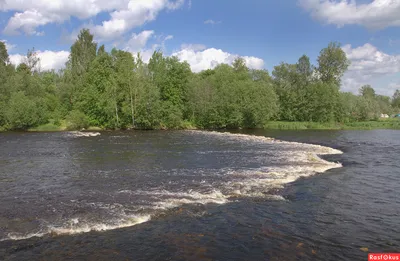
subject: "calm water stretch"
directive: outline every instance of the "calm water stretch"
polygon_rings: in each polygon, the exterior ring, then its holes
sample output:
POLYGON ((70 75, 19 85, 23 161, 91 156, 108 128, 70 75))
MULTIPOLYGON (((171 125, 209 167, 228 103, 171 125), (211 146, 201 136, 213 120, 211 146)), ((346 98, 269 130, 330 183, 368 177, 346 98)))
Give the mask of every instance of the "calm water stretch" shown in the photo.
POLYGON ((75 133, 0 133, 0 260, 367 260, 367 252, 400 252, 400 198, 398 194, 400 182, 400 131, 383 130, 367 131, 281 131, 277 132, 255 130, 235 133, 188 131, 155 132, 102 132, 100 136, 92 137, 75 133))

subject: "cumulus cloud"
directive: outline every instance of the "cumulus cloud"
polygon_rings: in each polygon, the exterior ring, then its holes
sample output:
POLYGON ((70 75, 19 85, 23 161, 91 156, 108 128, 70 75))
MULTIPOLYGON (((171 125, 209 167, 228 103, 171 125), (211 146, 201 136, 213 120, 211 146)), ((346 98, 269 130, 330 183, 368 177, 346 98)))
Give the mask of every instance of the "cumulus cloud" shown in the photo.
POLYGON ((133 33, 130 39, 127 43, 126 50, 132 52, 138 52, 144 48, 147 44, 148 40, 154 35, 154 31, 144 31, 138 34, 133 33))
MULTIPOLYGON (((67 51, 51 51, 48 50, 44 51, 37 51, 37 55, 40 59, 40 66, 42 71, 57 70, 64 68, 67 61, 70 53, 67 51)), ((12 54, 14 55, 10 55, 10 62, 16 66, 23 62, 26 56, 24 55, 16 54, 12 54)))
POLYGON ((11 34, 16 34, 22 32, 30 35, 41 34, 36 31, 38 27, 52 23, 61 23, 73 17, 83 20, 93 17, 103 12, 110 12, 110 20, 103 21, 101 25, 92 25, 92 29, 103 39, 110 39, 121 35, 136 27, 153 20, 157 17, 158 13, 164 9, 170 10, 174 10, 180 7, 184 4, 184 0, 90 0, 54 0, 50 1, 46 0, 3 0, 0 4, 0 11, 17 11, 10 19, 4 30, 4 33, 11 34))
MULTIPOLYGON (((180 61, 186 61, 190 64, 192 71, 197 72, 208 69, 213 69, 218 65, 223 63, 227 64, 231 64, 239 56, 235 54, 228 53, 218 49, 213 48, 205 49, 205 46, 199 45, 183 45, 181 50, 173 53, 172 56, 176 56, 180 61)), ((245 61, 247 66, 252 69, 264 69, 264 62, 262 59, 255 57, 244 56, 242 57, 245 61)))
POLYGON ((336 25, 339 27, 352 24, 364 26, 371 29, 381 29, 392 26, 400 26, 400 1, 396 0, 373 0, 372 2, 365 4, 357 3, 356 0, 299 0, 300 6, 311 13, 312 17, 320 21, 336 25))
POLYGON ((114 11, 110 13, 111 19, 103 21, 101 25, 89 25, 88 27, 99 39, 104 40, 114 39, 120 36, 134 28, 138 27, 148 22, 155 20, 159 12, 165 9, 170 10, 174 10, 180 7, 184 2, 184 0, 177 0, 173 2, 166 0, 131 0, 126 8, 114 11))
MULTIPOLYGON (((351 63, 348 72, 344 75, 342 83, 343 83, 343 91, 350 91, 357 93, 358 90, 362 85, 371 83, 371 81, 375 81, 384 77, 391 76, 400 73, 400 55, 389 55, 379 50, 371 44, 368 43, 354 48, 349 44, 342 47, 351 63)), ((379 93, 386 94, 388 95, 393 92, 392 87, 385 85, 387 86, 374 86, 379 93)))
POLYGON ((172 35, 162 36, 164 35, 155 35, 154 31, 144 31, 139 34, 133 34, 130 40, 126 45, 125 50, 131 52, 135 57, 139 52, 142 59, 145 63, 148 63, 151 57, 155 51, 159 51, 166 52, 166 42, 174 38, 172 35), (151 38, 154 38, 156 43, 149 46, 148 43, 151 38))

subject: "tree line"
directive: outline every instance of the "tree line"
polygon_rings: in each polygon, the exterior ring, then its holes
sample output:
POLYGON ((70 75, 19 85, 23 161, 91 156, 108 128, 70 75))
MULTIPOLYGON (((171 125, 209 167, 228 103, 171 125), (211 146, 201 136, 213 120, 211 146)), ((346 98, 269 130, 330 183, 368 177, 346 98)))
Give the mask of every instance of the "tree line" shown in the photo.
POLYGON ((232 65, 220 64, 214 68, 197 73, 192 72, 188 63, 179 61, 177 57, 164 56, 161 52, 155 51, 147 65, 138 54, 134 56, 129 52, 113 48, 110 53, 105 50, 104 45, 98 46, 89 30, 83 29, 75 42, 71 47, 69 58, 64 70, 40 72, 40 60, 34 50, 30 50, 22 63, 15 67, 10 62, 5 44, 0 41, 0 128, 7 130, 24 130, 51 122, 59 125, 64 121, 69 129, 78 129, 94 126, 109 129, 173 129, 194 127, 199 128, 251 128, 260 127, 272 120, 289 121, 334 122, 344 123, 377 119, 381 113, 390 114, 400 112, 400 92, 397 90, 392 98, 376 94, 372 86, 362 86, 359 95, 340 91, 341 79, 350 64, 338 43, 331 43, 320 52, 316 66, 312 65, 309 58, 305 55, 301 57, 296 64, 282 63, 274 68, 271 75, 268 71, 249 69, 242 58, 237 58, 232 65))

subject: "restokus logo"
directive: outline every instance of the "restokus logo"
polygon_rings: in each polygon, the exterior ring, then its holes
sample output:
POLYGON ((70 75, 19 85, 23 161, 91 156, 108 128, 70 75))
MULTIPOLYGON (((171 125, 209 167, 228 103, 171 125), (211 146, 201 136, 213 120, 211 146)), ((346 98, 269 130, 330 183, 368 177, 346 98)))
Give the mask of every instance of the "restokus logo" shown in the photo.
POLYGON ((391 261, 392 259, 393 261, 398 260, 400 261, 400 253, 372 253, 368 254, 368 261, 382 260, 386 261, 385 260, 391 261))

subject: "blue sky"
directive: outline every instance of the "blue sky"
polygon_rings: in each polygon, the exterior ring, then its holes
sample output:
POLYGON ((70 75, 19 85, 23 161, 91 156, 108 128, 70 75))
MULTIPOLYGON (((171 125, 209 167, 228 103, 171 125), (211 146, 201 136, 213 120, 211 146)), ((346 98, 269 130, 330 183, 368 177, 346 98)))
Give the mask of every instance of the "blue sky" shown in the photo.
POLYGON ((287 0, 283 1, 259 0, 234 1, 230 0, 96 0, 91 1, 83 0, 0 0, 1 17, 0 21, 1 33, 0 39, 6 41, 12 62, 18 63, 30 48, 35 47, 42 60, 42 69, 61 69, 68 56, 69 48, 81 28, 87 27, 94 33, 98 42, 105 45, 109 50, 114 46, 134 53, 141 52, 146 61, 154 50, 160 49, 167 55, 175 55, 182 60, 188 61, 194 72, 213 67, 219 63, 230 63, 238 55, 244 57, 249 67, 272 71, 273 67, 283 61, 294 64, 301 55, 306 54, 315 62, 320 50, 328 45, 331 40, 340 42, 352 63, 349 71, 343 78, 342 90, 356 92, 364 84, 370 84, 381 94, 392 95, 396 88, 400 88, 400 0, 287 0))

